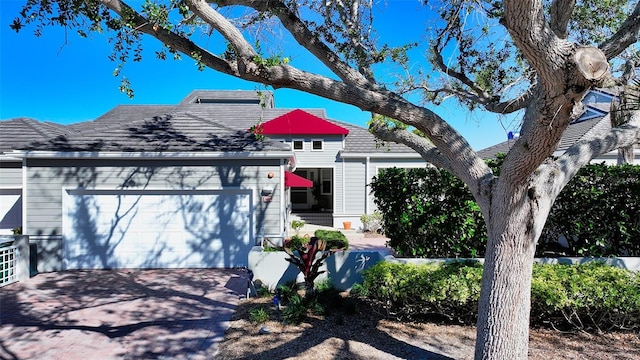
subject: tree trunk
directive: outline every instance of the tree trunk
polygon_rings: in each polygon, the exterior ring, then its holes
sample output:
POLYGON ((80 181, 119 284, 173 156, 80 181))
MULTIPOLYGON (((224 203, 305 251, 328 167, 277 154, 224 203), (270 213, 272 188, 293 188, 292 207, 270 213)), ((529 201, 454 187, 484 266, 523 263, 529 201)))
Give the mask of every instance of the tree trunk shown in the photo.
POLYGON ((532 273, 532 265, 535 252, 535 241, 540 231, 540 220, 543 226, 546 216, 539 213, 537 200, 528 187, 524 184, 513 196, 507 192, 496 191, 493 204, 490 218, 487 222, 488 234, 488 241, 482 281, 482 289, 479 302, 475 359, 505 360, 526 359, 528 354, 530 303, 530 293, 532 273))
POLYGON ((634 152, 634 146, 631 146, 627 147, 622 147, 618 149, 617 163, 618 165, 627 164, 634 164, 635 159, 634 152))

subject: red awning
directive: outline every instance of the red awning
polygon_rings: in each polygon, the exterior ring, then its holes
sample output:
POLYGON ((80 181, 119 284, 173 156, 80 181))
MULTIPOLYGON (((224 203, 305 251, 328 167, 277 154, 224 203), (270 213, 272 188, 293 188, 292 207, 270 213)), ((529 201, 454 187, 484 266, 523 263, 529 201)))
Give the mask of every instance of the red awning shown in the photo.
POLYGON ((288 187, 313 187, 313 183, 312 181, 300 176, 288 171, 285 171, 285 186, 288 187))

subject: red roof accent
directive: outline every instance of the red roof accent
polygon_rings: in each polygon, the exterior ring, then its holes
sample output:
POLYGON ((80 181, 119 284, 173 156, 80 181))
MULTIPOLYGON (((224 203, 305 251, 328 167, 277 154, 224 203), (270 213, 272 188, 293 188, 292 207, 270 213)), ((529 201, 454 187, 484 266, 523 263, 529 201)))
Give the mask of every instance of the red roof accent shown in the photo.
POLYGON ((284 178, 286 187, 313 187, 313 184, 314 185, 312 181, 300 176, 288 171, 285 171, 284 178))
POLYGON ((346 135, 349 133, 348 129, 339 126, 321 118, 299 109, 297 109, 275 118, 262 124, 260 133, 266 135, 346 135))

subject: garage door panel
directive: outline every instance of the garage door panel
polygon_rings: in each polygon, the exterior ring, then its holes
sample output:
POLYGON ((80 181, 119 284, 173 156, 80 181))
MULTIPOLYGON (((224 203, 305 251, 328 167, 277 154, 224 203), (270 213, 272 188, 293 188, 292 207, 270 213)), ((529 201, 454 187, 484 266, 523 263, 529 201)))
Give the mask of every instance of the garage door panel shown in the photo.
POLYGON ((65 239, 65 267, 69 269, 92 267, 97 268, 208 267, 229 267, 246 265, 248 253, 252 246, 251 237, 251 193, 247 191, 191 191, 187 193, 176 191, 128 192, 73 190, 65 192, 64 205, 63 235, 65 239))

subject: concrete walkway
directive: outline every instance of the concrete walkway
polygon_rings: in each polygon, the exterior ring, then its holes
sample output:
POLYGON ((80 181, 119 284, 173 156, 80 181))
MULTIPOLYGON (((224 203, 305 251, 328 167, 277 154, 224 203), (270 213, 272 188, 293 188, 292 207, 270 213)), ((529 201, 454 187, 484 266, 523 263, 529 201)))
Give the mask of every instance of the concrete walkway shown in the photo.
POLYGON ((246 291, 246 281, 241 271, 226 269, 166 270, 88 270, 38 274, 27 281, 6 286, 0 289, 0 359, 54 359, 77 360, 104 359, 210 359, 215 357, 218 342, 222 340, 230 318, 239 300, 246 291))

